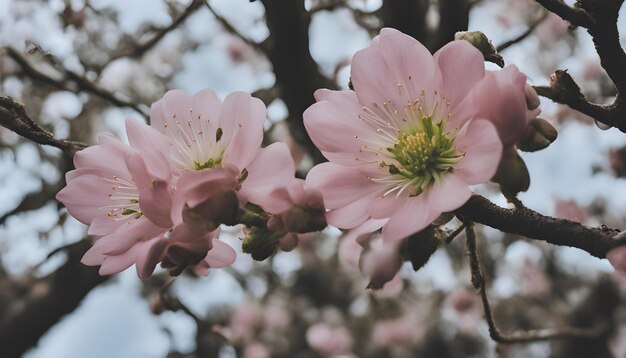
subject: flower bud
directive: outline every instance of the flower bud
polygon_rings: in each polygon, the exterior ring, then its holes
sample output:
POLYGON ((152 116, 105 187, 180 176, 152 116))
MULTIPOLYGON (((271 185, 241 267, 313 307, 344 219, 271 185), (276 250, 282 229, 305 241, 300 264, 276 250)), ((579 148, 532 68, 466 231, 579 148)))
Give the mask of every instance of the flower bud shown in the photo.
POLYGON ((368 287, 374 289, 380 289, 388 282, 393 279, 398 272, 403 262, 401 247, 404 245, 404 241, 395 242, 385 241, 380 237, 370 241, 369 249, 363 252, 360 259, 361 270, 370 280, 368 287))
POLYGON ((525 96, 527 107, 529 110, 533 110, 539 107, 540 103, 540 100, 538 95, 534 88, 528 84, 526 84, 525 87, 525 96))
POLYGON ((619 271, 626 272, 626 245, 622 245, 612 249, 607 253, 606 257, 611 264, 615 269, 619 271))
POLYGON ((260 261, 264 260, 273 254, 278 247, 279 239, 286 233, 282 232, 275 232, 264 228, 256 227, 250 227, 248 228, 244 228, 244 238, 242 244, 242 251, 251 255, 254 260, 260 261))
POLYGON ((203 202, 192 208, 186 205, 183 211, 183 220, 190 230, 199 235, 217 229, 220 224, 235 225, 237 217, 239 206, 238 198, 234 191, 230 190, 224 190, 216 193, 203 202))
POLYGON ((503 193, 506 195, 510 194, 515 195, 520 192, 528 190, 530 183, 530 178, 528 170, 523 160, 516 151, 512 149, 508 152, 504 154, 497 171, 496 174, 492 180, 500 185, 503 193))
POLYGON ((521 151, 532 152, 544 149, 557 139, 558 133, 556 129, 546 120, 539 118, 535 118, 530 121, 524 136, 517 144, 517 146, 521 151))
POLYGON ((465 40, 469 42, 483 54, 485 60, 496 64, 501 67, 504 67, 504 61, 501 55, 498 54, 495 48, 491 42, 486 36, 485 34, 479 31, 467 31, 465 32, 457 32, 455 35, 455 40, 465 40))

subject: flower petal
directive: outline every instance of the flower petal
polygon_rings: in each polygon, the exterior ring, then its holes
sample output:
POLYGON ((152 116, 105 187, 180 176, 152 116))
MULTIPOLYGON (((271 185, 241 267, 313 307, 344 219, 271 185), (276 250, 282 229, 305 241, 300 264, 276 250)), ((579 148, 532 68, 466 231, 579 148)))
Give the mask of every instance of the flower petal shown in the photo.
POLYGON ((441 213, 428 206, 428 196, 423 194, 416 197, 406 200, 404 204, 388 221, 383 228, 382 233, 384 240, 397 241, 404 239, 411 235, 416 233, 428 226, 433 220, 441 214, 441 213))
POLYGON ((336 209, 352 203, 365 196, 371 197, 370 194, 380 192, 380 186, 372 183, 368 176, 355 167, 348 167, 342 166, 332 163, 323 163, 316 166, 310 170, 307 176, 306 181, 307 186, 314 189, 319 190, 322 195, 325 207, 328 209, 336 209))
POLYGON ((288 146, 280 142, 271 144, 267 147, 260 150, 258 154, 251 163, 247 166, 248 175, 242 184, 240 191, 241 195, 251 202, 262 206, 272 204, 267 202, 269 198, 269 194, 278 187, 285 187, 294 179, 295 173, 295 165, 291 156, 288 146))
POLYGON ((450 212, 460 207, 468 200, 472 193, 468 185, 456 175, 452 173, 442 176, 441 180, 428 189, 428 204, 434 211, 441 212, 450 212))
POLYGON ((228 163, 235 166, 240 170, 246 168, 257 154, 260 149, 263 137, 263 127, 266 117, 266 108, 262 101, 247 94, 242 92, 235 92, 226 97, 221 109, 219 116, 219 126, 223 132, 221 139, 227 147, 224 156, 224 162, 228 163))
POLYGON ((454 144, 456 148, 459 152, 465 153, 463 158, 454 166, 455 174, 469 185, 473 185, 483 183, 488 181, 494 176, 500 161, 502 154, 502 144, 499 139, 496 129, 493 124, 489 121, 481 119, 477 119, 469 122, 458 134, 454 144))

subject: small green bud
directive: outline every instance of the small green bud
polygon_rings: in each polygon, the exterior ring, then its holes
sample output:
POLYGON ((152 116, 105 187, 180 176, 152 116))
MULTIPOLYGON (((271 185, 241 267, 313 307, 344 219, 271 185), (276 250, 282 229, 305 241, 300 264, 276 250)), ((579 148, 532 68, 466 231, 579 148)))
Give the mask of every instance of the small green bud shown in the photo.
POLYGON ((523 138, 517 143, 517 147, 521 150, 527 152, 532 152, 544 149, 557 139, 558 133, 556 129, 546 120, 539 118, 535 118, 530 121, 525 134, 523 138))
POLYGON ((523 160, 516 151, 505 155, 501 161, 497 170, 496 175, 491 180, 501 185, 502 194, 515 196, 520 192, 524 192, 529 189, 530 182, 530 178, 528 170, 523 160))
POLYGON ((467 31, 465 32, 457 32, 455 35, 455 40, 465 40, 469 42, 483 54, 485 60, 496 64, 501 67, 504 67, 505 63, 501 55, 498 54, 495 48, 491 42, 486 36, 485 34, 479 31, 467 31))
POLYGON ((285 232, 277 232, 271 231, 265 228, 255 227, 244 228, 244 238, 242 244, 242 251, 251 255, 254 260, 260 261, 264 260, 273 254, 277 250, 280 238, 285 235, 285 232))

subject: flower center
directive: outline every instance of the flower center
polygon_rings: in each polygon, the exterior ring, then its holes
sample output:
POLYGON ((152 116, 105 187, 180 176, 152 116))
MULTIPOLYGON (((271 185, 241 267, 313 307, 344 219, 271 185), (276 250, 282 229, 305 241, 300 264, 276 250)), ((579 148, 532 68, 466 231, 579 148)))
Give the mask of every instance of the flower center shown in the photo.
POLYGON ((167 136, 175 152, 173 159, 181 170, 200 170, 213 168, 221 166, 225 152, 224 145, 221 140, 223 133, 222 128, 214 128, 209 118, 203 118, 201 114, 194 114, 193 108, 189 108, 189 113, 178 114, 174 113, 171 118, 171 120, 164 123, 163 133, 167 136), (186 118, 178 118, 183 116, 186 118))
POLYGON ((406 132, 401 132, 392 147, 385 148, 397 162, 392 164, 382 162, 380 166, 389 168, 389 174, 409 180, 412 195, 418 195, 431 184, 438 181, 441 175, 452 171, 454 166, 463 156, 454 149, 454 136, 444 131, 445 120, 434 124, 430 116, 419 117, 417 128, 406 132))
POLYGON ((139 206, 139 196, 137 187, 131 180, 127 180, 113 175, 112 178, 101 177, 107 184, 111 184, 111 192, 109 192, 108 196, 112 203, 112 204, 99 208, 107 210, 107 215, 115 220, 137 219, 143 216, 139 206))

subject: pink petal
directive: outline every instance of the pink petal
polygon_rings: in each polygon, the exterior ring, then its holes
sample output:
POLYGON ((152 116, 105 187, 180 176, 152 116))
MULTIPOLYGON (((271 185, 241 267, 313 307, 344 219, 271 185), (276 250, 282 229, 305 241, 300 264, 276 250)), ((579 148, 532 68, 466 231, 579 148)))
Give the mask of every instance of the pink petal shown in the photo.
POLYGON ((241 195, 250 201, 258 205, 272 205, 268 201, 269 197, 269 193, 278 187, 285 187, 294 178, 295 172, 295 165, 291 156, 289 149, 285 143, 277 142, 265 148, 261 149, 257 155, 247 168, 248 176, 242 184, 240 191, 241 195))
POLYGON ((443 175, 440 181, 428 189, 428 203, 433 211, 442 212, 449 212, 459 208, 468 200, 472 193, 468 185, 455 174, 449 173, 450 174, 443 175))
POLYGON ((375 129, 358 117, 361 115, 362 107, 353 91, 339 91, 319 90, 315 92, 318 101, 306 110, 303 115, 305 127, 309 135, 315 144, 329 160, 342 165, 352 166, 362 164, 364 160, 368 160, 374 155, 370 153, 359 153, 363 143, 361 138, 368 138, 375 129), (355 160, 358 155, 363 161, 355 160))
POLYGON ((626 246, 622 245, 612 249, 607 253, 606 257, 613 267, 617 270, 624 272, 626 272, 626 246))
POLYGON ((381 195, 377 195, 371 202, 369 206, 368 211, 372 218, 379 219, 388 218, 392 216, 398 210, 403 206, 405 201, 409 199, 405 196, 398 197, 394 194, 391 194, 384 197, 381 195))
POLYGON ((99 239, 97 243, 101 245, 107 245, 102 254, 112 256, 119 255, 128 250, 138 242, 150 239, 164 234, 167 230, 154 224, 144 216, 138 219, 132 219, 128 221, 124 221, 125 225, 121 225, 119 229, 112 233, 99 239))
POLYGON ((454 144, 457 150, 465 154, 463 158, 455 165, 454 170, 456 175, 469 185, 473 185, 483 183, 489 181, 495 174, 502 155, 502 144, 499 139, 496 129, 490 121, 480 119, 476 119, 468 123, 458 134, 454 144))
POLYGON ((494 72, 488 71, 485 75, 484 79, 478 84, 474 92, 474 100, 479 110, 476 117, 487 119, 493 122, 497 130, 504 147, 514 145, 523 135, 528 123, 529 116, 526 101, 525 89, 526 81, 526 76, 518 71, 517 67, 513 66, 508 66, 502 70, 494 72))
POLYGON ((139 195, 139 205, 143 214, 153 222, 161 227, 168 228, 172 226, 172 222, 170 216, 171 198, 169 181, 169 177, 166 179, 154 176, 149 172, 143 157, 138 153, 133 153, 127 157, 127 165, 131 172, 138 189, 139 195))
POLYGON ((117 138, 110 134, 105 133, 98 136, 100 143, 101 144, 89 147, 76 153, 74 157, 74 164, 77 169, 84 168, 100 169, 105 172, 120 173, 125 173, 127 170, 123 159, 126 154, 130 152, 130 147, 124 144, 117 138))
POLYGON ((242 92, 235 92, 226 97, 219 116, 219 126, 223 131, 222 139, 227 146, 224 156, 224 162, 231 164, 242 170, 248 166, 260 149, 263 137, 263 127, 266 116, 266 108, 262 101, 247 94, 242 92))
POLYGON ((377 192, 358 199, 355 201, 345 206, 334 209, 327 212, 326 217, 328 224, 343 229, 352 229, 361 224, 371 217, 370 216, 368 209, 373 198, 377 196, 377 192))
POLYGON ((149 172, 154 176, 161 179, 169 180, 171 173, 171 168, 168 160, 170 144, 167 138, 161 133, 154 128, 134 119, 126 119, 126 130, 130 144, 134 148, 141 154, 149 172))
POLYGON ((208 120, 211 128, 211 132, 214 132, 218 124, 218 119, 222 104, 218 97, 216 95, 214 91, 207 89, 195 93, 192 98, 192 106, 194 115, 200 115, 202 120, 208 120))
POLYGON ((391 99, 397 108, 401 109, 408 100, 414 100, 419 98, 422 89, 428 90, 432 88, 435 75, 435 66, 432 56, 428 50, 415 39, 396 30, 387 28, 382 30, 380 35, 375 40, 375 45, 356 53, 353 58, 351 69, 351 77, 354 88, 360 102, 368 107, 375 103, 382 105, 382 102, 391 99), (398 84, 402 84, 406 95, 400 95, 398 84))
POLYGON ((147 279, 153 272, 157 264, 161 260, 167 241, 167 240, 161 237, 156 237, 156 238, 146 241, 140 243, 133 248, 135 254, 137 276, 141 279, 147 279))
POLYGON ((229 245, 217 239, 213 239, 213 247, 208 253, 204 261, 212 268, 222 268, 231 265, 235 261, 236 257, 236 253, 234 249, 229 245))
POLYGON ((344 237, 346 239, 352 239, 361 244, 373 233, 377 231, 387 223, 389 219, 369 219, 357 227, 349 231, 344 237))
POLYGON ((327 209, 335 209, 349 204, 363 197, 380 191, 380 186, 372 182, 359 168, 342 166, 332 163, 323 163, 316 166, 309 171, 306 180, 307 186, 314 189, 319 190, 323 197, 324 203, 327 209))
POLYGON ((404 239, 413 234, 425 228, 437 217, 442 213, 428 206, 428 200, 426 195, 423 194, 416 197, 406 200, 404 205, 388 221, 383 228, 382 235, 385 240, 394 241, 398 241, 404 239))
POLYGON ((436 79, 436 87, 446 100, 451 101, 451 112, 470 91, 484 76, 484 57, 476 48, 467 41, 454 41, 447 44, 439 50, 433 56, 438 68, 438 75, 436 79))
POLYGON ((106 215, 106 208, 100 209, 103 207, 112 204, 108 194, 111 193, 111 184, 98 176, 90 175, 80 175, 69 182, 67 186, 57 193, 56 199, 64 204, 71 215, 84 224, 90 224, 96 217, 106 215))

